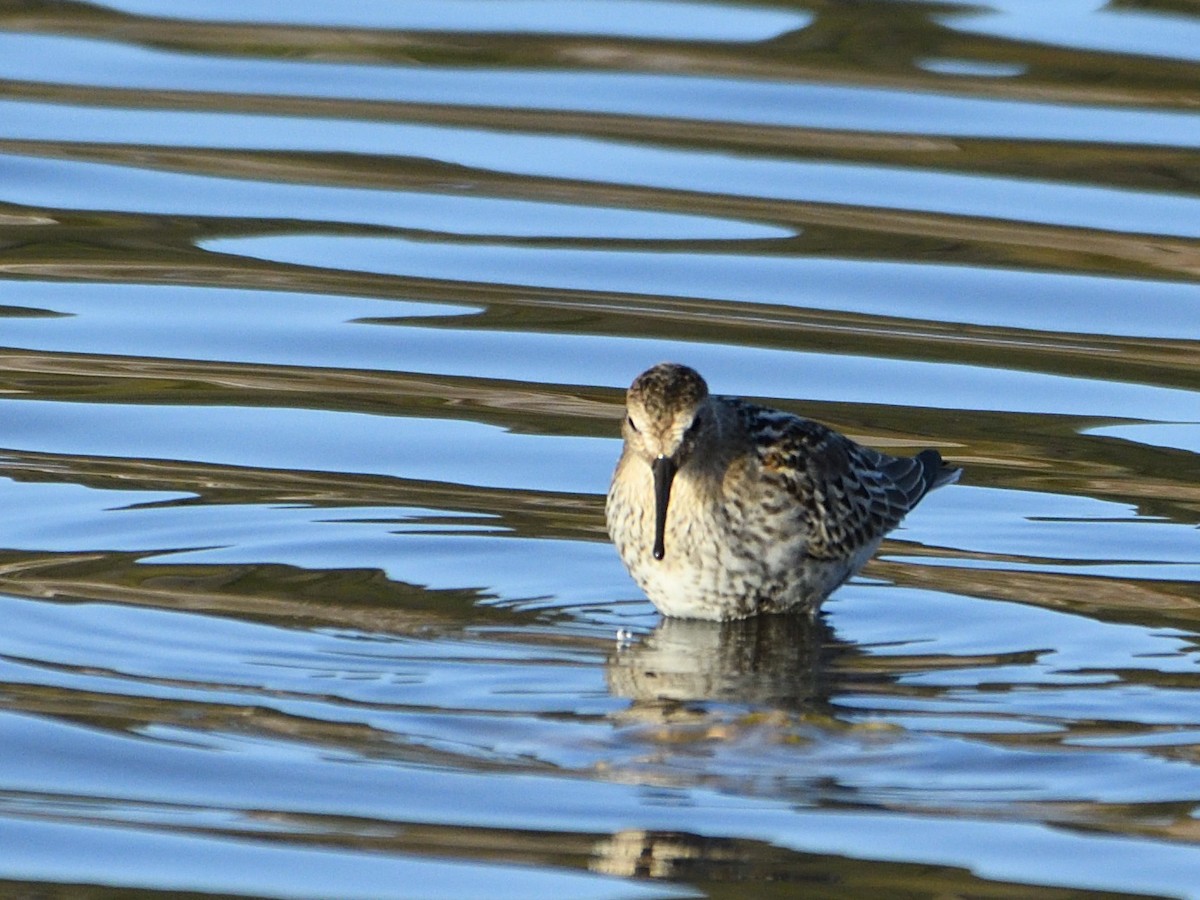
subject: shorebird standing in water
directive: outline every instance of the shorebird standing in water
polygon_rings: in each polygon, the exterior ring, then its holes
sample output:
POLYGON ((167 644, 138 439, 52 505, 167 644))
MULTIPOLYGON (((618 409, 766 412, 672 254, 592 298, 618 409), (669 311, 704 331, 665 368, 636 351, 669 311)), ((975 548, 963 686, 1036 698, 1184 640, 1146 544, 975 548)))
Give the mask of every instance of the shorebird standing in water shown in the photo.
POLYGON ((628 390, 623 449, 608 495, 606 509, 609 532, 630 574, 659 610, 667 616, 719 620, 792 610, 816 611, 821 601, 864 565, 890 530, 932 489, 956 481, 962 469, 945 466, 937 450, 925 450, 911 458, 897 458, 860 445, 819 423, 735 398, 710 395, 700 374, 680 364, 662 363, 640 374, 628 390))

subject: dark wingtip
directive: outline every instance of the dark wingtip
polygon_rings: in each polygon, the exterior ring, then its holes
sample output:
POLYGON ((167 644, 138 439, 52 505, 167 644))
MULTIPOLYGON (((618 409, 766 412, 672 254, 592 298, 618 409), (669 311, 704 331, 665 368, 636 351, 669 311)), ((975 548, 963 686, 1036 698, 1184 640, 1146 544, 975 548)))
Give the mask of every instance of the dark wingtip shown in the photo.
POLYGON ((958 481, 963 471, 961 467, 946 465, 938 450, 927 449, 916 455, 926 473, 927 491, 946 485, 954 483, 958 481))

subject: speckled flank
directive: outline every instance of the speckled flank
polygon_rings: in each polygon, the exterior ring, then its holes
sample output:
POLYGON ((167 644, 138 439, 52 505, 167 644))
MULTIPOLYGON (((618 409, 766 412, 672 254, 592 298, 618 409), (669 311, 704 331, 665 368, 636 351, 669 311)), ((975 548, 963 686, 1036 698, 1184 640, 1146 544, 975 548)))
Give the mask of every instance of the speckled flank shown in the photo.
POLYGON ((930 489, 956 480, 961 470, 945 466, 936 450, 926 450, 912 458, 896 458, 860 445, 816 422, 737 399, 709 395, 705 381, 691 368, 665 362, 639 375, 628 392, 623 449, 607 499, 608 531, 633 578, 664 615, 692 618, 725 619, 796 609, 814 612, 825 597, 865 564, 883 539, 930 489), (655 559, 656 519, 652 463, 661 457, 673 461, 675 474, 669 486, 662 538, 663 559, 655 559))

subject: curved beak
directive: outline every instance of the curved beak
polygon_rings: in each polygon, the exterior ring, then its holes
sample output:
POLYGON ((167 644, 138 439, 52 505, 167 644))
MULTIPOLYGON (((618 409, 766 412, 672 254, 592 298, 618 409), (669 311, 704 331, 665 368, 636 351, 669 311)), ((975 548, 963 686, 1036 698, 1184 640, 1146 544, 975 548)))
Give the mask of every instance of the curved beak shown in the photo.
POLYGON ((665 554, 664 539, 667 511, 672 483, 677 470, 675 462, 670 457, 658 456, 651 465, 654 483, 655 513, 655 536, 653 550, 653 555, 656 560, 662 560, 665 554))

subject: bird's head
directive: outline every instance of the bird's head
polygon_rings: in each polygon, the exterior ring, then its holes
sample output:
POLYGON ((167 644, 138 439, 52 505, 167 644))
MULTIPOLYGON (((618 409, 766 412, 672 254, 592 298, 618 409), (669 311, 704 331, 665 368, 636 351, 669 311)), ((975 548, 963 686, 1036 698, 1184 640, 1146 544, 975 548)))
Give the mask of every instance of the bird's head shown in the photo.
POLYGON ((627 393, 627 405, 623 433, 627 448, 650 466, 653 475, 656 523, 653 556, 661 561, 665 554, 664 532, 672 483, 678 469, 685 465, 703 435, 712 424, 712 413, 707 402, 709 398, 707 385, 701 376, 691 368, 676 363, 661 363, 647 370, 636 378, 627 393))

